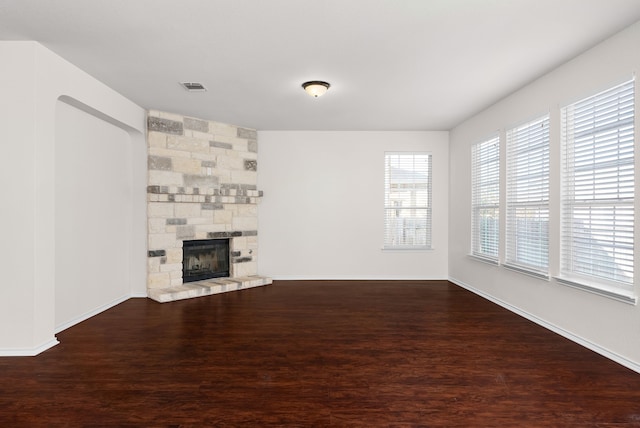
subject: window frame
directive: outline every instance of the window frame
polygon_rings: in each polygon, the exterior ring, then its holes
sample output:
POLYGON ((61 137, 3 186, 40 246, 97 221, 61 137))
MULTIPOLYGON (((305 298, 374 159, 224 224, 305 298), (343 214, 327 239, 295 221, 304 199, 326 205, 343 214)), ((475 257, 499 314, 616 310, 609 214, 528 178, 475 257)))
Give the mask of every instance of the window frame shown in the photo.
POLYGON ((549 205, 550 175, 550 114, 548 113, 535 119, 506 130, 506 194, 505 215, 506 219, 505 232, 505 267, 545 279, 549 279, 549 235, 550 209, 549 205))
POLYGON ((431 152, 425 151, 385 151, 384 156, 384 196, 383 219, 383 250, 433 250, 432 236, 433 166, 433 156, 431 152), (394 184, 406 186, 402 188, 397 188, 393 192, 394 177, 392 177, 392 158, 397 168, 411 165, 412 167, 407 177, 406 169, 401 178, 398 173, 394 179, 411 180, 407 182, 394 184), (416 161, 424 157, 427 163, 416 169, 416 161), (398 203, 404 203, 408 192, 411 204, 399 207, 398 203), (404 219, 400 226, 391 220, 392 218, 404 219), (412 215, 404 216, 400 215, 400 211, 409 211, 412 215), (416 179, 425 173, 426 175, 422 181, 416 179), (409 235, 405 234, 408 231, 413 231, 409 235), (397 235, 400 231, 402 236, 397 235))
POLYGON ((499 264, 500 246, 500 135, 497 133, 471 146, 471 244, 470 255, 481 260, 495 264, 499 264), (490 217, 493 212, 493 227, 487 231, 482 228, 483 221, 490 217), (491 251, 483 250, 482 242, 487 242, 486 248, 491 251))
POLYGON ((625 82, 561 108, 562 142, 561 180, 562 184, 561 203, 561 253, 559 281, 564 284, 634 304, 636 300, 634 288, 635 238, 635 82, 633 78, 625 82), (608 263, 605 258, 613 259, 615 267, 601 268, 608 263), (612 218, 605 215, 607 208, 615 214, 612 218), (621 281, 619 270, 627 277, 621 281), (606 248, 614 250, 613 257, 606 248), (583 269, 578 266, 592 266, 583 269))

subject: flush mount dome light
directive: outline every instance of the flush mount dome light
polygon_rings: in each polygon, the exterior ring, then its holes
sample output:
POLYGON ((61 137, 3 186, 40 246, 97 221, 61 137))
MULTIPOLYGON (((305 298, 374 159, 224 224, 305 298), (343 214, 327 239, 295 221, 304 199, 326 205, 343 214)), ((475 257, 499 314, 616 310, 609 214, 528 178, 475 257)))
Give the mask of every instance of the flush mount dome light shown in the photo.
POLYGON ((303 89, 310 95, 314 97, 318 97, 326 93, 330 86, 330 84, 326 82, 322 81, 309 81, 302 84, 303 89))

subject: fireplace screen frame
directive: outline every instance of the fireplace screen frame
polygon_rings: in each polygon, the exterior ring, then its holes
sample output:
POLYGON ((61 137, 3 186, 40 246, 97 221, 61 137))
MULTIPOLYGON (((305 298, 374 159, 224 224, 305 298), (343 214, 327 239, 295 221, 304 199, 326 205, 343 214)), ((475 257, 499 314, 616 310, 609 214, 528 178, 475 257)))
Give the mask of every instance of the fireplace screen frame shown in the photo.
POLYGON ((198 240, 187 240, 183 241, 183 266, 182 270, 183 278, 183 283, 187 283, 192 282, 215 278, 219 278, 230 277, 231 264, 230 262, 231 244, 230 239, 202 239, 198 240), (217 270, 198 267, 196 269, 190 268, 194 265, 192 260, 186 259, 190 256, 188 250, 197 250, 200 246, 201 256, 207 251, 206 247, 211 247, 211 246, 219 248, 212 248, 209 252, 211 255, 208 260, 206 255, 204 255, 203 263, 210 262, 212 257, 220 257, 221 254, 225 256, 220 261, 222 267, 218 266, 217 270), (226 271, 224 264, 226 260, 226 271), (216 252, 215 256, 211 253, 216 252), (226 253, 224 250, 226 247, 226 253))

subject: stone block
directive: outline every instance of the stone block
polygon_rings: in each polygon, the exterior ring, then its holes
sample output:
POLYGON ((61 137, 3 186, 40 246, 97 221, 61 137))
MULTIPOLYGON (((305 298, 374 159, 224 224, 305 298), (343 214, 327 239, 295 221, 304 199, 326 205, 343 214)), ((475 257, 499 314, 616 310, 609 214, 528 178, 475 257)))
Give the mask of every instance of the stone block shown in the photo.
POLYGON ((202 234, 202 239, 211 239, 214 233, 224 233, 227 229, 227 224, 204 224, 202 225, 197 225, 196 230, 198 235, 202 234))
POLYGON ((178 263, 168 264, 165 264, 160 267, 161 271, 162 272, 166 272, 168 273, 177 271, 180 272, 180 277, 182 274, 182 262, 178 263))
POLYGON ((237 136, 240 138, 255 140, 257 139, 257 132, 255 129, 251 129, 239 127, 237 129, 237 136))
POLYGON ((206 133, 209 132, 209 122, 204 120, 197 119, 185 117, 183 121, 185 129, 188 129, 206 133))
POLYGON ((188 137, 203 140, 209 141, 213 136, 210 133, 206 132, 202 132, 195 130, 186 130, 185 128, 184 135, 186 137, 188 137))
POLYGON ((173 149, 159 148, 150 147, 149 150, 149 155, 160 156, 172 158, 182 157, 191 158, 191 153, 187 151, 177 150, 173 149))
POLYGON ((244 169, 248 171, 257 171, 257 160, 244 159, 244 169))
MULTIPOLYGON (((232 145, 231 150, 242 152, 248 152, 247 148, 248 146, 248 140, 240 138, 236 136, 216 135, 213 140, 222 143, 227 143, 232 145)), ((228 154, 234 154, 230 151, 227 151, 228 154)))
POLYGON ((176 236, 177 239, 193 239, 195 236, 195 226, 193 225, 186 225, 184 226, 179 226, 177 227, 176 236))
POLYGON ((148 233, 150 234, 165 233, 166 231, 166 222, 165 218, 149 218, 147 222, 148 228, 148 233))
POLYGON ((202 217, 192 218, 188 219, 188 224, 199 226, 200 225, 205 225, 212 224, 213 220, 213 217, 212 212, 204 210, 201 213, 202 217))
POLYGON ((167 261, 165 261, 169 264, 182 263, 183 257, 183 252, 182 248, 171 248, 166 250, 166 255, 167 261))
POLYGON ((157 202, 148 203, 148 216, 151 218, 169 218, 174 217, 174 204, 169 203, 157 202))
POLYGON ((160 258, 149 258, 147 261, 147 269, 149 273, 159 273, 161 264, 160 262, 160 258))
POLYGON ((211 152, 211 148, 209 150, 201 152, 191 152, 190 155, 191 158, 196 159, 203 161, 215 161, 217 154, 211 152))
POLYGON ((255 184, 257 181, 257 173, 253 171, 237 171, 231 170, 231 181, 235 183, 251 184, 255 184))
POLYGON ((210 122, 209 127, 209 132, 216 135, 237 136, 238 130, 237 132, 237 127, 232 125, 219 122, 210 122))
POLYGON ((258 212, 257 207, 254 205, 241 205, 236 208, 237 210, 237 215, 241 217, 253 217, 257 218, 258 212))
POLYGON ((172 171, 172 159, 168 157, 150 155, 148 158, 148 169, 153 170, 172 171))
POLYGON ((168 119, 157 117, 149 116, 147 122, 149 131, 161 132, 166 134, 179 135, 183 135, 183 123, 180 121, 176 121, 168 119))
POLYGON ((167 138, 167 148, 170 149, 188 152, 193 153, 209 153, 209 149, 210 149, 208 140, 194 138, 180 137, 171 136, 167 138))
POLYGON ((176 247, 176 238, 175 234, 171 233, 165 233, 163 234, 150 234, 148 238, 148 245, 150 249, 163 249, 172 248, 176 247))
MULTIPOLYGON (((174 158, 172 167, 174 172, 178 172, 186 174, 192 174, 199 175, 201 172, 201 161, 197 159, 187 158, 174 158)), ((190 186, 186 182, 185 185, 190 186)))
POLYGON ((185 218, 170 218, 166 219, 166 224, 169 225, 186 225, 187 223, 187 219, 185 218))
POLYGON ((171 285, 171 281, 169 273, 149 273, 147 282, 148 288, 163 288, 167 287, 171 285))
POLYGON ((249 152, 257 153, 258 149, 258 144, 256 140, 250 140, 249 139, 247 148, 249 152))
POLYGON ((215 141, 210 141, 209 144, 211 148, 217 148, 227 150, 231 150, 233 147, 234 146, 230 143, 215 141))
POLYGON ((201 217, 201 204, 197 203, 175 203, 175 215, 170 217, 183 218, 196 218, 201 217))
POLYGON ((247 247, 252 251, 253 251, 255 254, 258 248, 258 239, 257 235, 255 236, 250 236, 246 237, 247 241, 247 247))
POLYGON ((161 257, 166 255, 166 250, 162 249, 160 250, 152 250, 148 251, 148 257, 150 258, 157 257, 161 257))
MULTIPOLYGON (((190 187, 206 188, 218 186, 219 178, 215 176, 209 176, 197 174, 185 174, 183 177, 185 186, 190 187)), ((199 165, 198 167, 198 173, 199 171, 199 165)))
POLYGON ((157 149, 165 148, 167 143, 167 138, 166 134, 160 132, 150 131, 148 134, 147 139, 149 148, 159 148, 157 149))
POLYGON ((231 248, 234 251, 238 251, 243 252, 248 250, 248 243, 247 238, 239 236, 233 238, 231 248))
POLYGON ((183 174, 169 171, 151 170, 148 173, 149 183, 153 185, 170 186, 175 185, 179 186, 183 185, 183 174))
POLYGON ((213 223, 218 224, 226 224, 230 225, 232 221, 233 217, 233 213, 231 211, 227 210, 218 210, 213 213, 213 223))
POLYGON ((178 279, 182 282, 183 278, 182 265, 183 267, 182 263, 180 263, 178 264, 179 268, 177 269, 176 269, 169 271, 170 277, 172 281, 178 279))
POLYGON ((201 203, 201 209, 204 210, 222 210, 224 209, 224 205, 220 203, 201 203))
POLYGON ((257 261, 252 261, 252 262, 233 264, 233 269, 232 267, 234 277, 241 277, 255 275, 257 274, 257 261))

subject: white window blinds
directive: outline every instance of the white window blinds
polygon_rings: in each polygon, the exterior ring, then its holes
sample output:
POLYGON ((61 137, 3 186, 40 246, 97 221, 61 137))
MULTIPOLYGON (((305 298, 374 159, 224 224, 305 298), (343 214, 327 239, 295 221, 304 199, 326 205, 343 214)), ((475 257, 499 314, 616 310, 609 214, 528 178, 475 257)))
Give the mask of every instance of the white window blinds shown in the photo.
POLYGON ((432 156, 428 153, 409 153, 387 152, 385 156, 385 188, 384 247, 396 249, 424 249, 431 248, 431 220, 432 156))
POLYGON ((495 136, 487 140, 476 144, 472 146, 472 246, 471 255, 498 262, 499 233, 499 198, 500 194, 499 159, 499 137, 495 136))
POLYGON ((611 287, 611 282, 629 290, 633 282, 634 236, 634 82, 630 81, 562 109, 563 159, 562 227, 562 252, 561 277, 578 281, 583 277, 591 284, 601 284, 611 287))
POLYGON ((505 262, 506 266, 547 277, 548 273, 549 207, 549 115, 506 131, 507 155, 507 178, 506 221, 506 249, 505 262))

